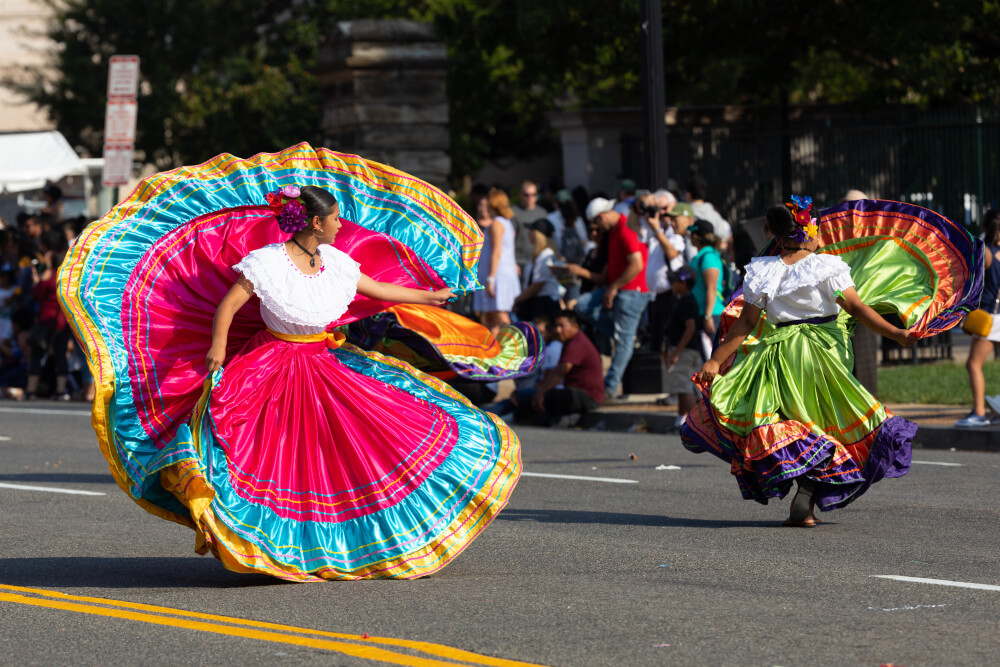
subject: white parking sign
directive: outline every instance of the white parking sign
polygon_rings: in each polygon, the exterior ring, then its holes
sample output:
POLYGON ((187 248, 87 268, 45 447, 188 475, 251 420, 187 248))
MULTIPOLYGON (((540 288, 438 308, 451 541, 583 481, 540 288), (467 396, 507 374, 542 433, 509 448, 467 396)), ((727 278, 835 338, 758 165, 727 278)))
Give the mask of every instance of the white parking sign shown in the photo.
POLYGON ((111 57, 110 61, 108 85, 108 92, 107 96, 109 100, 119 98, 129 98, 133 99, 137 96, 139 68, 139 57, 134 55, 117 55, 111 57))

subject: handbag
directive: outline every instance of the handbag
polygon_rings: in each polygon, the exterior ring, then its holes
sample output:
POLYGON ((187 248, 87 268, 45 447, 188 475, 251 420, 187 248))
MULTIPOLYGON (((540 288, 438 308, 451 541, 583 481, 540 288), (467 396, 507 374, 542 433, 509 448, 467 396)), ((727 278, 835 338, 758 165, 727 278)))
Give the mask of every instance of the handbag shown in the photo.
POLYGON ((993 317, 1000 305, 1000 291, 998 291, 998 295, 993 308, 993 314, 983 309, 978 308, 968 313, 962 322, 961 327, 964 332, 971 335, 986 338, 990 333, 992 329, 993 317))

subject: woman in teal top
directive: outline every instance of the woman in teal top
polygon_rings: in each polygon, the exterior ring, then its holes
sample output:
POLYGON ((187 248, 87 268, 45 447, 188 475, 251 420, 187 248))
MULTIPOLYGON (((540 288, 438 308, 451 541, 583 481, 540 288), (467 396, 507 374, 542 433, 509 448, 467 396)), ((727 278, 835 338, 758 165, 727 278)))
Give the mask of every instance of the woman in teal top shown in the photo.
POLYGON ((721 323, 721 318, 725 305, 723 301, 723 263, 720 255, 715 246, 716 240, 712 224, 705 220, 698 219, 688 228, 691 242, 698 251, 690 263, 695 275, 695 284, 692 291, 698 306, 703 322, 704 331, 712 337, 721 323), (706 304, 714 304, 709 308, 706 304))

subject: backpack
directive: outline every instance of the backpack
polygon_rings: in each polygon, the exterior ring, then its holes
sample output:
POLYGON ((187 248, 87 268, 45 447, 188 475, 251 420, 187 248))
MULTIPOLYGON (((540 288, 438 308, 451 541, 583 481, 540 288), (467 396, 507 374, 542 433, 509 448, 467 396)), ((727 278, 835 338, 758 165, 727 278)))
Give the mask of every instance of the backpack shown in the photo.
MULTIPOLYGON (((735 291, 736 291, 742 282, 741 278, 736 267, 735 263, 727 260, 720 255, 720 260, 722 264, 721 277, 721 291, 718 298, 721 297, 724 306, 729 304, 735 291)), ((701 272, 700 260, 697 264, 692 260, 691 266, 699 273, 701 272)))

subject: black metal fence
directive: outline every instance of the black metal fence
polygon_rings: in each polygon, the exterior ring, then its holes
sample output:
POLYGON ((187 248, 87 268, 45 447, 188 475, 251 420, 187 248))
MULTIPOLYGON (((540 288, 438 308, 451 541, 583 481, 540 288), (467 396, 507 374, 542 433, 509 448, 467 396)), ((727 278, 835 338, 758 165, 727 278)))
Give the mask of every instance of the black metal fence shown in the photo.
MULTIPOLYGON (((709 197, 724 216, 734 221, 760 216, 765 208, 788 197, 782 190, 783 145, 790 146, 790 182, 792 192, 810 194, 821 207, 837 203, 849 189, 861 190, 870 197, 906 201, 932 209, 977 231, 984 210, 1000 204, 1000 109, 962 107, 922 110, 906 106, 871 110, 851 110, 839 107, 792 107, 784 124, 775 109, 744 108, 672 109, 667 131, 669 168, 682 187, 689 174, 698 173, 708 181, 709 197)), ((639 156, 623 154, 623 162, 627 165, 639 156)))

